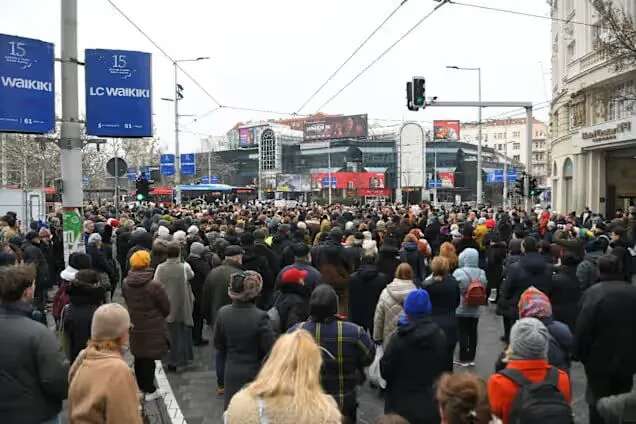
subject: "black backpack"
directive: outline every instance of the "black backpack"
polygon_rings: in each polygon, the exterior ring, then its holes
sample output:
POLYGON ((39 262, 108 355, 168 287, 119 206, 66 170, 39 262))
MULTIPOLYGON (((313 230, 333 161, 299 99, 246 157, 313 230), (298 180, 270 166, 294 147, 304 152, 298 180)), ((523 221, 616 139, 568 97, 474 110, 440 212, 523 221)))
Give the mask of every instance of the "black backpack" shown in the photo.
POLYGON ((519 386, 519 391, 512 404, 508 423, 513 424, 573 424, 574 422, 571 408, 558 388, 559 370, 552 366, 543 381, 536 383, 530 381, 518 371, 514 369, 507 368, 499 372, 519 386))

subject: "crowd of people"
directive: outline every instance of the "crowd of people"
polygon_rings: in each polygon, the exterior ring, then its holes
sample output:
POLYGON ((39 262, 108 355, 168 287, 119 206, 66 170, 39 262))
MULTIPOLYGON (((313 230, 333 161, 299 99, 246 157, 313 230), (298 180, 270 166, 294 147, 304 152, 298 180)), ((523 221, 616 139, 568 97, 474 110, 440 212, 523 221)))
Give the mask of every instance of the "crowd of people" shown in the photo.
POLYGON ((174 207, 135 205, 116 211, 110 206, 86 205, 83 230, 85 253, 75 252, 64 261, 59 215, 52 214, 47 222, 33 222, 26 233, 20 230, 14 213, 0 218, 0 335, 5 347, 0 350, 0 423, 59 423, 63 400, 68 398, 68 418, 71 423, 142 423, 143 404, 162 397, 155 383, 155 363, 161 359, 167 372, 179 373, 191 366, 196 347, 213 343, 217 396, 224 398, 225 423, 356 423, 359 385, 370 383, 384 400, 385 415, 376 422, 421 424, 573 423, 571 363, 579 360, 585 368, 589 423, 628 423, 636 418, 636 392, 633 388, 636 360, 636 207, 605 218, 586 209, 581 215, 553 213, 548 207, 531 211, 464 206, 447 209, 424 204, 406 206, 381 203, 354 206, 305 204, 283 209, 267 203, 252 202, 174 207), (492 371, 486 380, 476 374, 480 316, 489 309, 501 317, 501 356, 492 359, 492 371))

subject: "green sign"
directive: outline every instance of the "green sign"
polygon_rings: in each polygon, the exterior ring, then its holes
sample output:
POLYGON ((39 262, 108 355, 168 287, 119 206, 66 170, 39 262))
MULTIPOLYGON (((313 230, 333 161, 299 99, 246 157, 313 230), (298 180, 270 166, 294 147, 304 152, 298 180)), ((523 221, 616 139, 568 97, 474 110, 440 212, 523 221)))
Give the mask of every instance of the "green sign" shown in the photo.
POLYGON ((64 210, 63 221, 64 239, 65 253, 68 254, 78 251, 80 249, 80 245, 82 234, 82 225, 81 214, 77 208, 69 208, 64 210))

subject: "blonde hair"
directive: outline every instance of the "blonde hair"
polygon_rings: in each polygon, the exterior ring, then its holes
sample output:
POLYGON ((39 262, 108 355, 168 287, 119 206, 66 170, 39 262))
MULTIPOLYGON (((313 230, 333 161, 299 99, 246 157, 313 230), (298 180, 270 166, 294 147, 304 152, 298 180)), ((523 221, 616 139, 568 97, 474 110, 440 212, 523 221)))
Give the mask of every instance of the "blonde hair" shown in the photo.
POLYGON ((450 270, 450 263, 447 257, 441 256, 437 256, 432 259, 431 265, 431 270, 434 277, 439 277, 440 280, 448 274, 450 270))
POLYGON ((395 273, 395 278, 403 280, 413 280, 414 274, 412 267, 407 263, 402 263, 398 265, 398 266, 395 273))
POLYGON ((449 262, 449 270, 454 271, 458 266, 458 257, 456 253, 456 248, 452 243, 448 242, 444 242, 440 247, 440 251, 439 256, 445 257, 449 262))
POLYGON ((274 405, 288 410, 290 415, 295 417, 297 422, 315 422, 332 406, 320 383, 320 371, 322 360, 320 348, 308 332, 304 330, 297 330, 292 333, 283 335, 279 338, 273 347, 269 357, 256 378, 245 390, 254 398, 261 398, 274 405))

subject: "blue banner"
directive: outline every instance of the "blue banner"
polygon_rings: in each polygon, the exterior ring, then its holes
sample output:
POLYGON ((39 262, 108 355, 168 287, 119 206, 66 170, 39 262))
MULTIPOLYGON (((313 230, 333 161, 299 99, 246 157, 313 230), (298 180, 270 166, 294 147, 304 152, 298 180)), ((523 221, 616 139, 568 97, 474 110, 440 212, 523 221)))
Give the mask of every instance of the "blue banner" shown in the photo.
POLYGON ((181 174, 185 176, 195 176, 196 174, 195 154, 191 153, 189 154, 181 154, 180 157, 181 174))
POLYGON ((164 154, 160 156, 160 171, 161 175, 167 176, 171 176, 175 174, 175 154, 164 154))
POLYGON ((85 49, 86 130, 88 135, 108 137, 152 137, 151 54, 140 52, 119 50, 85 49))
POLYGON ((127 171, 127 176, 129 181, 133 181, 136 180, 137 174, 137 169, 134 167, 129 167, 127 171))
POLYGON ((38 40, 0 34, 0 131, 28 133, 46 133, 55 131, 54 49, 54 44, 38 40))

